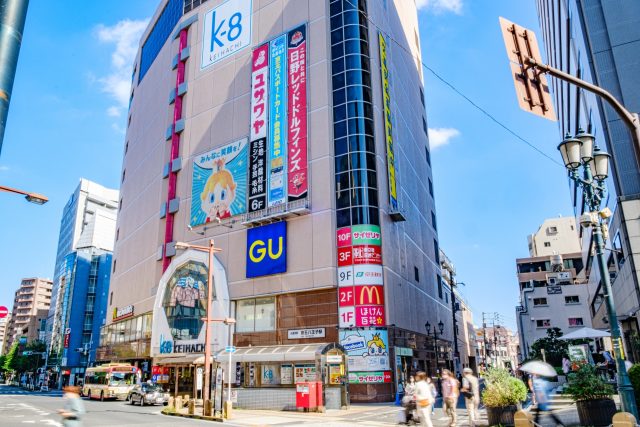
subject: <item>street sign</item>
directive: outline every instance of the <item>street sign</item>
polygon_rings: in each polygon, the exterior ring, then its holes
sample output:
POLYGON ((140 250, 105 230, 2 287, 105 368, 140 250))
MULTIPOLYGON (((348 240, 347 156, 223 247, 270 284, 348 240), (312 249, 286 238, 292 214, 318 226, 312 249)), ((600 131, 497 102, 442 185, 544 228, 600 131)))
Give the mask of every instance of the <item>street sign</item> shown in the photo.
POLYGON ((519 105, 524 110, 553 121, 557 119, 551 98, 547 79, 545 75, 529 64, 528 59, 538 64, 543 64, 535 33, 512 22, 500 17, 500 24, 510 64, 511 72, 515 87, 519 105))
POLYGON ((23 354, 23 356, 28 356, 32 355, 33 352, 31 351, 25 351, 21 354, 23 354))
POLYGON ((0 319, 6 318, 8 315, 8 308, 5 306, 0 306, 0 319))
POLYGON ((235 346, 226 346, 225 351, 229 353, 233 353, 237 350, 235 346))

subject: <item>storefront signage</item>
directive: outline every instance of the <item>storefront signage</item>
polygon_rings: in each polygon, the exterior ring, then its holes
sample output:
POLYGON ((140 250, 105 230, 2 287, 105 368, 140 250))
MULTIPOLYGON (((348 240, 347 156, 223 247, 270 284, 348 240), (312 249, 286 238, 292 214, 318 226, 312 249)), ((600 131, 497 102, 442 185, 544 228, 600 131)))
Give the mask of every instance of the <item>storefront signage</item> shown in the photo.
POLYGON ((315 381, 317 378, 315 365, 295 365, 294 372, 295 379, 295 383, 311 381, 315 381))
POLYGON ((266 170, 267 163, 266 138, 261 138, 251 142, 249 150, 249 212, 254 212, 266 208, 266 193, 267 191, 266 170))
POLYGON ((388 171, 389 196, 392 211, 398 209, 395 175, 395 164, 392 129, 391 102, 389 75, 389 71, 387 61, 387 46, 385 38, 382 32, 379 32, 379 41, 381 64, 381 73, 383 93, 384 116, 385 126, 385 133, 388 171))
POLYGON ((289 384, 293 384, 293 366, 289 365, 281 365, 280 370, 280 372, 281 384, 285 385, 289 384))
POLYGON ((286 272, 287 246, 286 222, 282 221, 272 224, 248 229, 247 234, 247 258, 246 277, 249 278, 286 272))
POLYGON ((370 245, 381 246, 381 236, 380 227, 375 225, 370 225, 366 224, 364 225, 355 225, 351 228, 351 232, 352 236, 351 243, 353 246, 362 245, 370 245))
POLYGON ((302 25, 290 31, 287 36, 288 64, 288 108, 287 112, 288 122, 288 202, 294 201, 306 197, 308 185, 307 150, 307 56, 306 25, 302 25))
POLYGON ((362 306, 356 306, 355 314, 356 316, 356 326, 360 327, 379 326, 383 326, 385 322, 385 311, 384 306, 379 306, 366 305, 362 306))
POLYGON ((194 156, 192 182, 190 223, 192 227, 246 213, 246 208, 248 145, 248 139, 244 138, 237 141, 201 154, 194 156))
MULTIPOLYGON (((70 336, 71 332, 70 328, 68 328, 65 330, 64 339, 64 349, 69 348, 70 340, 70 336)), ((22 344, 22 339, 21 337, 20 344, 22 344)), ((26 343, 26 338, 25 341, 26 343)))
POLYGON ((325 337, 325 328, 313 328, 311 329, 294 329, 288 330, 288 339, 299 339, 316 338, 320 338, 325 337))
POLYGON ((377 372, 349 372, 349 382, 353 384, 370 384, 391 383, 391 371, 379 371, 377 372))
POLYGON ((251 102, 250 146, 249 151, 249 194, 248 211, 253 212, 266 208, 267 180, 267 158, 268 98, 269 44, 267 43, 254 50, 252 56, 252 79, 251 102))
POLYGON ((562 287, 559 285, 551 285, 547 286, 547 294, 552 295, 558 294, 562 294, 562 287))
POLYGON ((353 267, 349 266, 347 267, 338 267, 338 286, 340 287, 345 286, 349 286, 354 284, 354 278, 353 267))
POLYGON ((352 247, 338 247, 338 266, 340 267, 349 266, 353 265, 352 251, 352 247))
POLYGON ((351 236, 351 227, 345 227, 337 230, 337 246, 340 247, 350 246, 352 245, 351 236))
POLYGON ((228 0, 209 11, 204 15, 201 67, 203 69, 215 63, 236 53, 251 44, 252 10, 252 0, 228 0))
POLYGON ((339 295, 339 306, 342 307, 355 306, 355 291, 353 287, 349 286, 350 287, 342 287, 338 289, 339 295))
POLYGON ((287 47, 287 35, 283 34, 270 42, 269 79, 269 133, 268 137, 270 146, 269 156, 268 207, 286 202, 286 188, 285 184, 286 178, 287 126, 286 110, 287 106, 287 57, 286 53, 287 47))
POLYGON ((400 356, 411 357, 413 356, 413 350, 410 348, 399 347, 395 347, 395 352, 396 356, 400 356))
POLYGON ((113 312, 113 316, 112 320, 115 321, 121 320, 126 318, 131 317, 134 315, 134 307, 133 305, 129 305, 127 306, 118 308, 114 308, 113 312))
POLYGON ((381 246, 371 245, 358 245, 352 247, 352 256, 353 264, 369 264, 382 265, 382 259, 381 246))
POLYGON ((280 365, 261 365, 261 385, 280 385, 280 365))
POLYGON ((354 327, 356 323, 355 306, 345 306, 343 307, 339 307, 339 324, 341 328, 354 327))
POLYGON ((371 328, 370 329, 352 330, 340 330, 340 343, 347 353, 347 364, 350 372, 359 372, 386 371, 390 370, 390 366, 388 350, 388 335, 387 330, 371 328))
POLYGON ((376 265, 356 265, 353 269, 354 280, 354 284, 359 285, 383 285, 383 271, 382 266, 376 265))
POLYGON ((326 362, 329 363, 338 364, 343 362, 343 357, 340 355, 327 355, 326 358, 326 362))
POLYGON ((355 289, 356 301, 356 305, 384 305, 384 290, 383 286, 375 285, 364 285, 362 286, 356 286, 355 289))

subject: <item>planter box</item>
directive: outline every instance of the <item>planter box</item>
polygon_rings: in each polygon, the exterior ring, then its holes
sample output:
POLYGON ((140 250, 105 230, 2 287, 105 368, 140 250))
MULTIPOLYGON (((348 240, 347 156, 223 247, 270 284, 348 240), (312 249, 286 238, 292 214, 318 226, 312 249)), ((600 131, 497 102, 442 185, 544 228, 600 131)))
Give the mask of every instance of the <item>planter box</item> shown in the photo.
POLYGON ((617 410, 615 403, 612 399, 604 398, 605 399, 600 399, 581 401, 577 401, 577 408, 581 426, 582 425, 597 426, 610 426, 613 418, 617 410))
POLYGON ((503 407, 488 407, 486 408, 489 426, 499 425, 506 426, 514 426, 514 416, 518 409, 518 406, 514 405, 503 407))

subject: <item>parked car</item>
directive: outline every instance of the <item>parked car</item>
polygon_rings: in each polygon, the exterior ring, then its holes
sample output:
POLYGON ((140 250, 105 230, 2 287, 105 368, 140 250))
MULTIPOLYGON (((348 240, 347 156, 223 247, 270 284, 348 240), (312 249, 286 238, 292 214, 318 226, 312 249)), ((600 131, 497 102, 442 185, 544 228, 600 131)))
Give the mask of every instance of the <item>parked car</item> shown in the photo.
POLYGON ((150 403, 151 405, 158 404, 167 405, 168 403, 169 394, 164 392, 163 387, 153 384, 144 383, 134 386, 127 396, 127 400, 133 405, 137 403, 143 406, 150 403))

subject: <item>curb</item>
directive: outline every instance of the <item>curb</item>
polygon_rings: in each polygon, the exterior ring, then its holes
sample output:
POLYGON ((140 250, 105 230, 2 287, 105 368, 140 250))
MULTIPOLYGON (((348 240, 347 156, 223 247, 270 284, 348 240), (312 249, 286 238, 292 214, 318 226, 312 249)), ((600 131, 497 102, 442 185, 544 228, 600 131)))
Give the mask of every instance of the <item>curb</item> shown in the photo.
POLYGON ((203 420, 207 421, 220 422, 224 422, 224 419, 219 417, 212 417, 200 415, 195 415, 183 414, 176 412, 167 412, 164 410, 160 412, 164 415, 187 418, 203 420))

